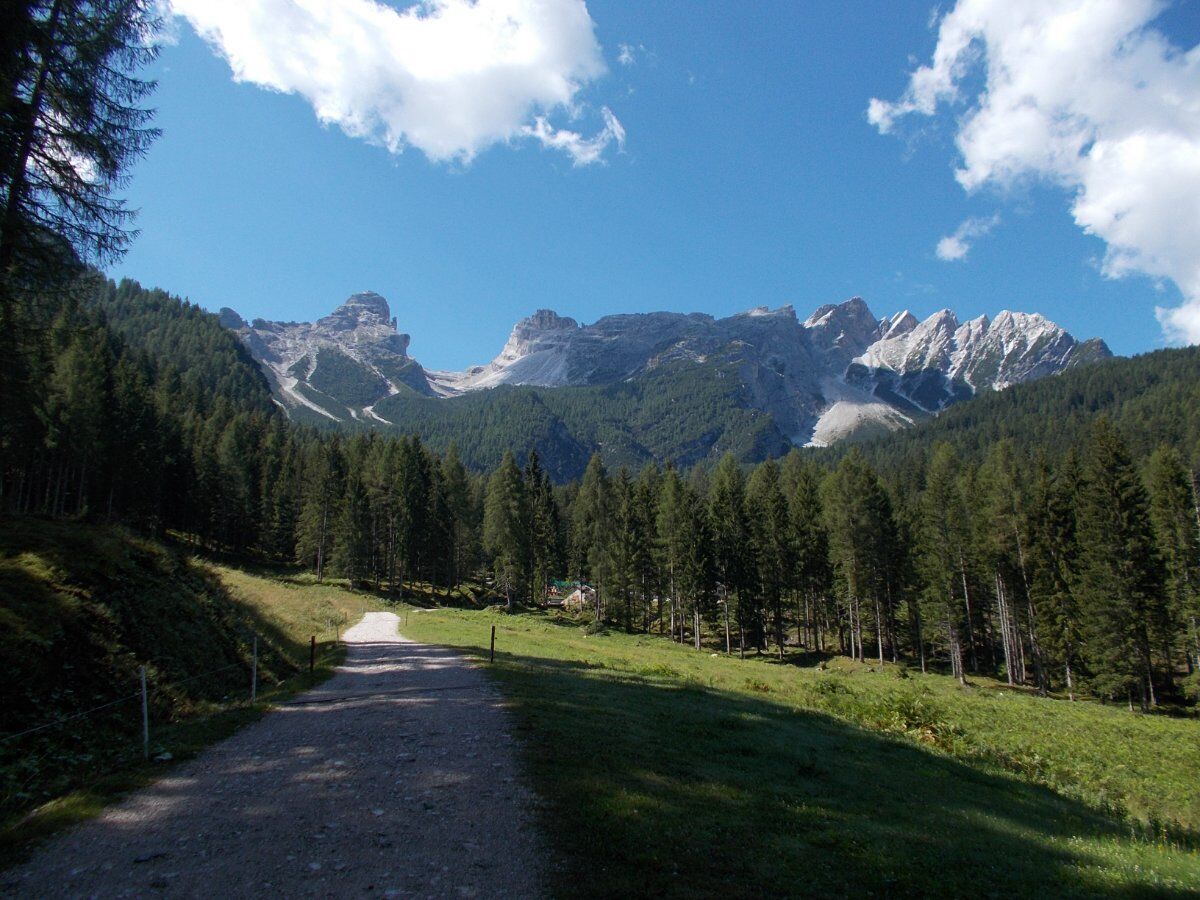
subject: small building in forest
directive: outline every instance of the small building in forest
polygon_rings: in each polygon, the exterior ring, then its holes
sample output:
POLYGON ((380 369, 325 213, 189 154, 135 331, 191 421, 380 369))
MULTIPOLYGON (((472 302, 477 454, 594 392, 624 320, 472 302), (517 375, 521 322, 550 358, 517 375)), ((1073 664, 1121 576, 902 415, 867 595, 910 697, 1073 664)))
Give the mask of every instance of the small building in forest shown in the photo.
POLYGON ((577 581, 569 581, 553 580, 547 586, 545 600, 545 605, 550 608, 563 608, 576 611, 585 605, 594 603, 595 597, 595 590, 591 585, 577 581))

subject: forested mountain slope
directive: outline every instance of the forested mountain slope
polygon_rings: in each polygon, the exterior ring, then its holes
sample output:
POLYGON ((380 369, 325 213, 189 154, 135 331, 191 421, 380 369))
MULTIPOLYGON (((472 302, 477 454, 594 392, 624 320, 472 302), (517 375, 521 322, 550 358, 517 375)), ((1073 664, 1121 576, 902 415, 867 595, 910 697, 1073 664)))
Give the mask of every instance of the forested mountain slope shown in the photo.
POLYGON ((408 355, 410 336, 401 332, 386 299, 370 291, 353 295, 330 314, 311 323, 247 321, 230 309, 222 310, 220 321, 238 334, 270 380, 277 401, 296 419, 324 425, 353 423, 414 433, 438 447, 454 432, 466 460, 475 467, 495 467, 502 449, 535 446, 556 478, 579 476, 587 456, 598 450, 611 465, 672 461, 687 466, 732 451, 744 462, 757 462, 788 447, 862 440, 914 424, 966 398, 1065 371, 1112 355, 1102 340, 1079 341, 1043 316, 1009 311, 960 323, 949 309, 919 321, 907 310, 878 320, 860 297, 821 306, 803 321, 791 306, 755 309, 718 319, 706 314, 665 312, 609 315, 585 325, 544 308, 517 323, 500 353, 491 362, 459 372, 429 371, 408 355))
POLYGON ((270 386, 249 351, 220 324, 218 316, 158 288, 145 288, 136 281, 124 278, 118 283, 108 280, 99 283, 89 299, 104 314, 107 325, 128 344, 151 359, 157 367, 170 369, 177 375, 182 389, 196 399, 222 397, 240 406, 266 412, 272 409, 270 386))
POLYGON ((1135 457, 1145 458, 1162 442, 1180 448, 1195 464, 1200 463, 1200 347, 1157 351, 1130 358, 1115 358, 1067 372, 1057 377, 1011 387, 1005 391, 981 395, 952 408, 910 430, 900 432, 860 445, 864 454, 879 470, 902 478, 921 471, 935 443, 948 442, 967 460, 980 462, 990 447, 1006 438, 1025 451, 1042 451, 1053 457, 1083 446, 1097 416, 1105 414, 1122 433, 1135 457))

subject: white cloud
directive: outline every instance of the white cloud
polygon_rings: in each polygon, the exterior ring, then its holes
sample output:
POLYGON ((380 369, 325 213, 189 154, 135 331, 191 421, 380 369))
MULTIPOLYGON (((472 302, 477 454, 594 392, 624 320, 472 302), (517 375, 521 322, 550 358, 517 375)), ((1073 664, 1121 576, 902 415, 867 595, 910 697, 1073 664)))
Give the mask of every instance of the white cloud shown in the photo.
POLYGON ((635 65, 640 58, 652 63, 656 60, 655 54, 647 49, 645 45, 641 43, 636 44, 620 43, 618 49, 617 62, 626 68, 635 65))
POLYGON ((1138 273, 1175 282, 1185 297, 1183 307, 1157 311, 1169 339, 1200 344, 1200 45, 1184 52, 1150 25, 1165 5, 1157 0, 960 0, 939 20, 937 44, 931 62, 912 71, 905 94, 894 103, 872 98, 867 111, 869 121, 886 134, 908 115, 934 116, 941 108, 966 106, 958 122, 957 145, 962 160, 955 178, 969 192, 986 185, 1008 187, 1030 177, 1047 180, 1072 192, 1072 215, 1083 230, 1107 242, 1103 273, 1112 278, 1138 273))
POLYGON ((958 261, 966 258, 974 240, 987 235, 1000 221, 999 214, 988 218, 970 217, 963 221, 953 234, 941 238, 936 247, 936 256, 943 261, 958 261))
POLYGON ((228 61, 235 79, 308 99, 321 122, 337 125, 351 136, 378 143, 397 153, 412 145, 434 160, 467 162, 491 145, 528 137, 570 153, 577 165, 596 161, 604 147, 625 134, 607 111, 604 130, 592 139, 553 128, 548 118, 558 112, 575 119, 582 111, 578 92, 607 71, 584 0, 425 0, 400 11, 375 0, 170 0, 173 11, 184 18, 228 61))
POLYGON ((562 150, 571 156, 576 166, 588 165, 601 160, 603 152, 614 140, 617 144, 619 149, 624 150, 625 130, 621 123, 607 107, 603 107, 601 112, 605 121, 605 128, 593 138, 586 138, 577 132, 553 128, 544 117, 537 117, 532 125, 523 127, 524 134, 540 142, 544 147, 562 150))

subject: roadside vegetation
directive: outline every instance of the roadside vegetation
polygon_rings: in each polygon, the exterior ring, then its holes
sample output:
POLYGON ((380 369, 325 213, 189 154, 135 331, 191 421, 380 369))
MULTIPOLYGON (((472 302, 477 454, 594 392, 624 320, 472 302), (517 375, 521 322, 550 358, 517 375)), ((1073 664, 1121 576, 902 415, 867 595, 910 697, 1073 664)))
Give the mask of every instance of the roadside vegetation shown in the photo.
POLYGON ((257 718, 272 703, 327 677, 342 655, 334 640, 341 629, 383 603, 371 594, 353 594, 332 584, 318 585, 310 576, 266 568, 252 572, 206 562, 182 546, 167 546, 117 528, 23 518, 0 522, 0 661, 4 676, 0 697, 0 850, 6 854, 33 838, 97 812, 117 795, 162 773, 166 767, 257 718), (139 667, 146 667, 150 722, 150 761, 142 753, 139 667), (249 702, 254 637, 258 638, 258 703, 249 702), (315 672, 308 673, 311 638, 318 638, 315 672))

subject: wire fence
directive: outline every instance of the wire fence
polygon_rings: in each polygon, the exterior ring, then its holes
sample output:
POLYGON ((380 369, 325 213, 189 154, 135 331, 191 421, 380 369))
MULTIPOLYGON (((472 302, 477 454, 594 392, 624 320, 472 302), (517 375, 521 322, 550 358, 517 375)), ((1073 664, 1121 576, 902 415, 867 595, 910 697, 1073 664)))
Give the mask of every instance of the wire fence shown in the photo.
MULTIPOLYGON (((97 762, 107 759, 109 763, 130 762, 139 757, 144 761, 151 760, 153 718, 151 699, 157 694, 160 698, 159 711, 165 706, 177 710, 182 688, 204 679, 217 678, 239 668, 246 671, 245 693, 227 693, 221 698, 217 713, 256 704, 262 687, 259 645, 259 636, 255 634, 250 639, 249 658, 181 678, 164 678, 156 685, 147 677, 148 667, 165 661, 155 657, 138 666, 136 690, 94 706, 8 734, 0 735, 0 757, 15 770, 6 773, 6 783, 0 806, 9 808, 22 799, 28 802, 27 792, 34 781, 48 778, 42 765, 52 757, 63 758, 71 740, 82 741, 90 751, 81 758, 97 762), (131 707, 140 728, 125 718, 122 727, 102 733, 105 717, 124 712, 123 707, 131 707), (53 737, 54 730, 90 725, 93 730, 78 734, 69 733, 61 740, 53 737), (137 735, 139 747, 130 741, 130 731, 137 735), (35 746, 25 747, 32 740, 35 746)), ((329 651, 341 644, 341 622, 331 624, 335 639, 322 641, 321 654, 316 635, 310 637, 307 665, 279 649, 267 647, 267 654, 285 671, 292 668, 294 677, 307 673, 311 676, 329 651)), ((272 678, 274 685, 284 684, 288 679, 278 681, 272 678)), ((161 759, 171 759, 170 753, 163 753, 161 759)), ((103 770, 88 775, 104 774, 103 770)))

